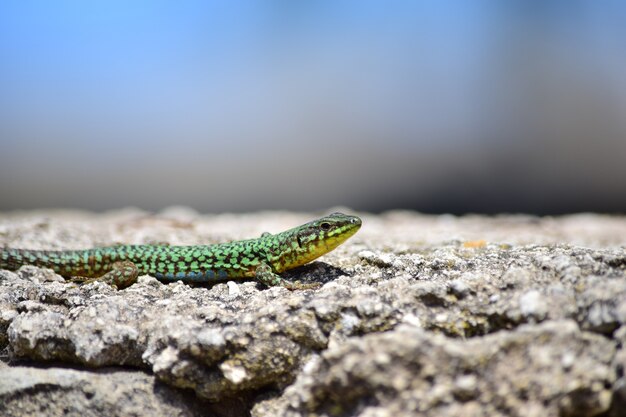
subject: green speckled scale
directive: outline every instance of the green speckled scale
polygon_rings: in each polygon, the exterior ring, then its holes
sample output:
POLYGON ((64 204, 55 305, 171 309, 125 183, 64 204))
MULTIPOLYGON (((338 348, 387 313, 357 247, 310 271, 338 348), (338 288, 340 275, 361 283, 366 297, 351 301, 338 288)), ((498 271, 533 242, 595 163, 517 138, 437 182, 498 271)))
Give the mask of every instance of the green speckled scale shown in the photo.
POLYGON ((308 288, 312 286, 285 281, 278 274, 309 262, 334 249, 358 231, 362 223, 358 217, 337 213, 327 216, 275 235, 265 233, 259 238, 212 245, 182 246, 150 245, 127 245, 68 251, 42 251, 4 248, 0 252, 0 268, 14 270, 23 265, 33 265, 50 268, 64 277, 72 277, 79 281, 99 279, 122 288, 132 284, 139 274, 149 274, 163 281, 177 281, 209 282, 219 280, 255 277, 266 285, 280 285, 292 289, 308 288))

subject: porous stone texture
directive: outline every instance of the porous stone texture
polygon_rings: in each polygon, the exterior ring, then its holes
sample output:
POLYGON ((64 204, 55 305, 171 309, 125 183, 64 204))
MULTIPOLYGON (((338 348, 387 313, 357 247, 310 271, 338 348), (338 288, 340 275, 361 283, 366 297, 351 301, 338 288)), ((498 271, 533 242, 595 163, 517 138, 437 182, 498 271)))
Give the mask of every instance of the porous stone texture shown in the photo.
POLYGON ((42 369, 31 367, 16 366, 0 368, 0 415, 5 416, 95 416, 202 416, 207 414, 201 410, 210 411, 211 404, 202 404, 201 400, 192 395, 159 383, 154 377, 143 372, 123 369, 75 370, 52 367, 42 369))
MULTIPOLYGON (((345 244, 318 261, 285 274, 288 279, 324 283, 320 289, 291 292, 283 288, 267 288, 255 281, 218 283, 213 285, 162 284, 148 275, 121 291, 99 282, 82 285, 67 282, 49 270, 26 266, 15 272, 0 270, 0 416, 55 415, 375 416, 617 416, 626 415, 626 217, 588 214, 549 218, 526 216, 430 216, 409 212, 392 212, 381 215, 363 215, 363 228, 345 244)), ((75 249, 120 243, 206 244, 260 236, 262 232, 279 232, 325 213, 300 214, 284 212, 246 214, 200 215, 186 208, 172 208, 156 215, 131 209, 101 214, 67 211, 7 213, 0 216, 0 246, 40 249, 75 249)))

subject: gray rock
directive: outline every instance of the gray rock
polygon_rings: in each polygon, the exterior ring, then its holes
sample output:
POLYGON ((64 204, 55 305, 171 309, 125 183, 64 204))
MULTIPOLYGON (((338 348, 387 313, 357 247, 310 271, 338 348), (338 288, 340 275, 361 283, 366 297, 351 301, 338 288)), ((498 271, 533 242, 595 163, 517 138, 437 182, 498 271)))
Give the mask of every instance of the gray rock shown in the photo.
MULTIPOLYGON (((349 415, 378 416, 419 412, 435 415, 618 415, 625 403, 624 355, 626 316, 626 219, 591 215, 541 219, 515 216, 483 217, 422 216, 402 211, 379 216, 364 216, 364 228, 346 244, 312 264, 287 274, 287 278, 323 282, 321 289, 291 292, 281 288, 265 288, 253 281, 220 283, 211 286, 167 285, 147 276, 121 292, 99 282, 80 286, 70 283, 48 270, 27 266, 16 272, 0 271, 0 365, 0 373, 26 363, 42 367, 72 365, 98 396, 105 387, 98 378, 119 376, 119 386, 133 393, 136 402, 157 401, 143 390, 134 388, 129 373, 154 379, 172 392, 192 393, 194 401, 211 401, 215 415, 245 415, 252 408, 254 415, 349 415)), ((286 213, 206 216, 179 209, 153 215, 131 210, 98 215, 78 212, 22 213, 0 218, 0 245, 36 248, 78 248, 119 242, 193 244, 245 238, 285 229, 313 217, 286 213)), ((5 382, 6 398, 20 398, 20 407, 10 410, 33 410, 48 389, 56 402, 73 401, 74 390, 39 384, 41 391, 20 388, 18 376, 5 382)), ((105 407, 92 402, 80 402, 85 411, 105 407)), ((178 413, 193 413, 172 402, 178 413)))
POLYGON ((155 382, 155 378, 142 372, 117 369, 105 369, 98 371, 82 371, 58 368, 39 369, 17 366, 0 368, 0 415, 8 417, 16 416, 74 416, 78 417, 99 416, 204 416, 211 406, 190 395, 155 382))
POLYGON ((601 336, 581 331, 575 322, 568 320, 547 322, 539 325, 524 325, 511 332, 503 332, 467 340, 453 339, 427 331, 403 326, 390 332, 349 339, 341 346, 327 349, 309 369, 305 369, 281 397, 257 404, 252 415, 296 416, 309 414, 322 416, 343 415, 365 416, 402 415, 445 416, 472 415, 521 415, 528 416, 595 415, 608 411, 612 397, 611 387, 617 377, 611 363, 615 354, 615 344, 601 336))
POLYGON ((519 301, 521 314, 527 320, 531 318, 538 320, 544 319, 547 313, 546 299, 538 290, 532 290, 521 294, 519 301))

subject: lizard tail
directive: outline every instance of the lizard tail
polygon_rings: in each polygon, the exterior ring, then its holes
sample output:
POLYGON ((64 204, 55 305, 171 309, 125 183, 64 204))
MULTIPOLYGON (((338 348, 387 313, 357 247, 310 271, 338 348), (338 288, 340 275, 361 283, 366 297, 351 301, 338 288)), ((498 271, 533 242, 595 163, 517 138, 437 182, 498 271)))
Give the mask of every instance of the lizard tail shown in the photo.
POLYGON ((0 268, 10 270, 16 270, 25 265, 36 265, 43 261, 43 251, 39 251, 19 249, 2 248, 0 252, 0 268))
POLYGON ((59 273, 63 273, 66 267, 75 267, 75 260, 69 257, 60 256, 61 252, 51 251, 22 249, 0 248, 0 269, 12 270, 16 270, 25 265, 31 265, 50 268, 59 273))
MULTIPOLYGON (((110 269, 108 265, 109 257, 108 253, 99 249, 58 251, 0 248, 0 269, 15 270, 19 269, 22 265, 30 265, 48 268, 65 277, 77 276, 88 277, 96 277, 105 273, 110 269)), ((118 260, 125 260, 120 256, 118 260)))
POLYGON ((3 248, 0 251, 0 269, 12 270, 16 270, 22 265, 21 258, 19 251, 13 249, 3 248))

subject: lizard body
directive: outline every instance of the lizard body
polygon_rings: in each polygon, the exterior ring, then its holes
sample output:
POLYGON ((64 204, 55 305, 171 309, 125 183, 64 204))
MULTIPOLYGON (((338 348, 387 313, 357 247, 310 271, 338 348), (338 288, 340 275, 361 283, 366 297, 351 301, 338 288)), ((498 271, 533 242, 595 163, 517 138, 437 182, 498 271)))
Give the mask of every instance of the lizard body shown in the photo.
POLYGON ((211 282, 228 279, 256 278, 267 286, 278 285, 293 289, 311 288, 316 285, 294 283, 284 280, 278 274, 309 262, 332 250, 358 231, 361 226, 361 219, 340 213, 333 214, 277 234, 264 233, 260 238, 210 245, 178 246, 156 245, 124 245, 81 250, 53 251, 0 248, 0 269, 16 270, 23 265, 32 265, 49 268, 62 276, 79 281, 99 279, 123 288, 135 282, 139 274, 149 274, 162 281, 211 282))

